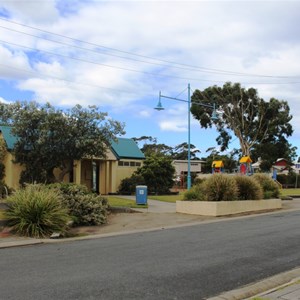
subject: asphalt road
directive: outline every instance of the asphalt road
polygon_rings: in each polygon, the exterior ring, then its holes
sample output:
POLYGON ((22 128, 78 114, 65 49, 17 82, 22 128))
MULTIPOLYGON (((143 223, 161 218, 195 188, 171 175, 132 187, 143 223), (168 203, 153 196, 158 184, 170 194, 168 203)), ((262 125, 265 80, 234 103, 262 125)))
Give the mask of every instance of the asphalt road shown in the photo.
POLYGON ((56 244, 48 244, 0 250, 0 299, 116 299, 203 299, 267 277, 300 266, 300 211, 295 211, 237 219, 230 219, 218 222, 187 227, 89 240, 56 244))

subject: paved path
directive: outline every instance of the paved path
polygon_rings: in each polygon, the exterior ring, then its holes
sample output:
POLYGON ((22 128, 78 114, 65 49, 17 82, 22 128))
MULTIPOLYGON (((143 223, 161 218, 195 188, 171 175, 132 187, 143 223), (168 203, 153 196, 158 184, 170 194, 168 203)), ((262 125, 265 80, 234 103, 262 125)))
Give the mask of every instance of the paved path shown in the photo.
MULTIPOLYGON (((146 209, 143 208, 139 209, 138 208, 133 210, 142 212, 155 213, 175 213, 176 211, 176 204, 174 203, 160 201, 148 199, 147 201, 148 205, 148 208, 146 209)), ((120 196, 118 195, 119 198, 122 198, 130 200, 135 201, 135 196, 120 196)))

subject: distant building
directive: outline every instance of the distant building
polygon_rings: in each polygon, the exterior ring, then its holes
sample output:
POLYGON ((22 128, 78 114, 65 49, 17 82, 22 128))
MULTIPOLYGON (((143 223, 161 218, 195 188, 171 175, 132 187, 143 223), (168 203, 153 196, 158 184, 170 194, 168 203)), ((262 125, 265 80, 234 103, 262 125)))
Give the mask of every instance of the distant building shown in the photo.
MULTIPOLYGON (((184 174, 188 174, 188 160, 173 160, 173 165, 175 168, 175 173, 177 177, 182 175, 184 174)), ((205 164, 205 162, 200 160, 191 160, 190 163, 190 169, 191 173, 200 174, 202 170, 202 164, 205 164)))
POLYGON ((295 162, 293 166, 291 167, 294 169, 295 173, 300 174, 300 163, 299 162, 295 162))
POLYGON ((284 158, 278 158, 274 164, 273 164, 272 168, 278 172, 276 173, 285 173, 289 172, 289 171, 293 164, 286 159, 284 158))
MULTIPOLYGON (((295 171, 300 170, 300 164, 298 164, 298 168, 294 166, 296 165, 295 164, 284 158, 278 158, 273 164, 270 170, 270 172, 274 173, 275 174, 284 173, 288 173, 291 168, 295 170, 295 171)), ((255 172, 259 172, 260 168, 260 163, 261 165, 262 161, 260 157, 257 162, 253 164, 252 165, 253 168, 255 172)))

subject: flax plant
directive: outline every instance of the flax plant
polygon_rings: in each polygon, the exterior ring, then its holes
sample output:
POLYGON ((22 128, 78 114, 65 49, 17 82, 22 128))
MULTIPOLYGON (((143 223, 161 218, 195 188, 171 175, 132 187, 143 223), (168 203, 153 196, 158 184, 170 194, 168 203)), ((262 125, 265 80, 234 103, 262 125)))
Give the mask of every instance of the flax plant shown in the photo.
POLYGON ((5 213, 5 217, 7 218, 8 225, 12 227, 15 232, 20 235, 37 238, 42 238, 50 236, 53 232, 65 232, 67 228, 67 225, 70 220, 67 209, 62 206, 61 196, 59 192, 49 189, 42 185, 28 185, 24 188, 17 191, 7 199, 8 209, 5 213))

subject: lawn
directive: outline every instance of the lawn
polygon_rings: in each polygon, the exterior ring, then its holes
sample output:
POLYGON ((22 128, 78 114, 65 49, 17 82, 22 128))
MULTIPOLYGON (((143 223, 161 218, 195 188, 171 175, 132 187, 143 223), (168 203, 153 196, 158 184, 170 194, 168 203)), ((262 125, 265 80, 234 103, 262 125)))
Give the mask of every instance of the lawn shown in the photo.
MULTIPOLYGON (((179 194, 177 195, 157 195, 159 196, 154 195, 150 195, 149 194, 148 199, 174 203, 178 200, 183 200, 184 192, 179 192, 179 194)), ((280 189, 281 196, 295 195, 299 195, 300 197, 300 189, 294 189, 288 188, 290 189, 280 189)))
POLYGON ((299 188, 295 189, 287 188, 289 189, 280 189, 280 192, 282 196, 295 195, 299 195, 300 197, 300 190, 299 188))
POLYGON ((126 199, 118 197, 112 196, 108 196, 105 198, 107 198, 110 205, 110 206, 114 207, 118 207, 135 208, 147 208, 148 206, 147 204, 145 205, 136 204, 135 200, 126 199))
POLYGON ((148 199, 161 201, 166 202, 170 202, 174 203, 178 200, 183 200, 184 192, 181 192, 177 195, 152 195, 148 196, 148 199))

